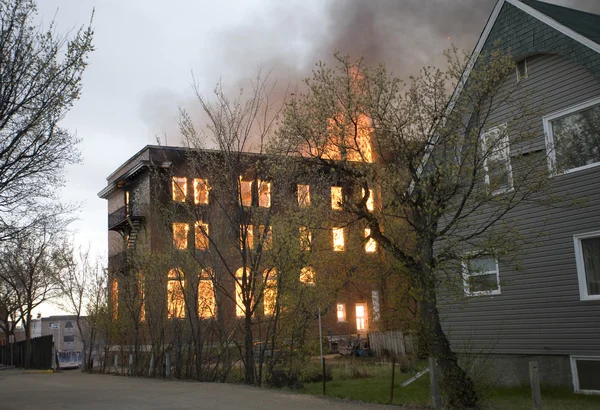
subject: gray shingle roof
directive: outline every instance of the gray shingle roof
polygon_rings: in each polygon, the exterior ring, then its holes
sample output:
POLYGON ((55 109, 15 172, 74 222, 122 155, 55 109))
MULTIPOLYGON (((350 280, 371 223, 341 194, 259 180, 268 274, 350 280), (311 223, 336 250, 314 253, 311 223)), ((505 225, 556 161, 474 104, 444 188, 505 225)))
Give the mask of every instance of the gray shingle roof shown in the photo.
POLYGON ((552 4, 547 3, 535 0, 519 0, 523 3, 535 9, 563 25, 584 36, 600 45, 600 15, 585 12, 552 4))

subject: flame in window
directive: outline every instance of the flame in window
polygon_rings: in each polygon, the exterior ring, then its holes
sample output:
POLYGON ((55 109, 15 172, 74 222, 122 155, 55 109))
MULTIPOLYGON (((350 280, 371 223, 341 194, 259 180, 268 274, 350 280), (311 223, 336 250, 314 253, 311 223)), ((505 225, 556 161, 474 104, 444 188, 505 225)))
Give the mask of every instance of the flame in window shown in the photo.
POLYGON ((141 303, 140 309, 139 320, 142 322, 144 322, 146 318, 145 299, 143 276, 142 272, 138 272, 138 291, 141 303))
POLYGON ((168 274, 167 291, 167 305, 168 317, 180 319, 185 317, 185 299, 184 294, 185 282, 183 278, 183 273, 178 269, 171 269, 168 274))
POLYGON ((343 198, 342 191, 342 187, 336 186, 332 186, 331 189, 331 206, 333 210, 342 210, 343 198))
POLYGON ((195 248, 199 250, 204 250, 208 249, 209 243, 209 225, 201 221, 197 221, 195 224, 195 248))
POLYGON ((375 253, 377 250, 377 243, 374 239, 369 237, 371 233, 371 231, 369 228, 365 228, 364 232, 365 238, 369 238, 366 242, 365 247, 365 252, 370 253, 375 253))
POLYGON ((118 294, 118 282, 117 278, 112 278, 111 291, 112 313, 112 315, 114 320, 116 320, 118 316, 118 303, 119 299, 118 294))
POLYGON ((242 206, 251 206, 252 204, 252 181, 245 181, 241 179, 242 177, 240 176, 240 198, 242 206))
POLYGON ((337 321, 340 322, 345 322, 346 320, 346 309, 345 304, 341 303, 338 303, 336 307, 337 315, 337 321))
POLYGON ((260 181, 260 179, 258 184, 259 190, 258 194, 259 198, 259 206, 267 208, 271 207, 271 183, 266 181, 260 181))
MULTIPOLYGON (((243 286, 243 277, 244 269, 240 267, 236 272, 236 282, 235 286, 236 292, 235 291, 236 299, 236 317, 244 317, 246 311, 244 303, 244 298, 242 284, 243 286)), ((250 286, 250 277, 251 273, 250 269, 246 268, 246 287, 250 286)))
POLYGON ((199 178, 194 178, 193 182, 194 190, 194 204, 209 204, 209 188, 207 179, 199 178))
POLYGON ((263 272, 267 277, 263 294, 263 299, 264 313, 266 316, 270 316, 274 314, 277 300, 277 284, 276 271, 273 269, 268 269, 263 272))
POLYGON ((211 277, 211 272, 209 268, 201 272, 198 288, 198 314, 200 318, 207 319, 215 317, 216 303, 213 283, 211 277))
POLYGON ((358 331, 364 331, 367 329, 366 320, 366 308, 367 310, 366 304, 362 303, 358 303, 355 307, 357 330, 358 331))
POLYGON ((240 225, 240 249, 244 250, 244 237, 245 239, 245 250, 249 250, 254 248, 254 243, 253 226, 251 225, 240 225))
POLYGON ((272 248, 272 230, 270 226, 267 229, 265 233, 265 226, 260 224, 259 229, 260 239, 262 242, 263 250, 268 250, 272 248))
POLYGON ((189 225, 186 223, 173 223, 173 244, 176 249, 187 249, 188 243, 188 239, 189 225))
POLYGON ((187 177, 175 177, 175 175, 172 179, 172 197, 173 201, 180 202, 185 202, 187 197, 187 177))
POLYGON ((298 204, 302 207, 306 207, 306 206, 310 205, 310 185, 308 185, 298 184, 298 204))
POLYGON ((303 251, 310 251, 311 247, 312 239, 312 235, 311 231, 306 228, 308 227, 302 226, 299 229, 300 246, 300 250, 303 251))
POLYGON ((344 228, 334 228, 332 229, 333 237, 333 250, 337 252, 346 250, 345 249, 345 248, 344 228))
MULTIPOLYGON (((367 210, 372 211, 374 211, 374 191, 371 189, 369 189, 369 197, 366 204, 367 210)), ((361 189, 362 193, 362 197, 364 198, 365 194, 366 193, 364 188, 361 189)))
POLYGON ((300 282, 306 285, 315 285, 316 273, 312 267, 304 267, 301 269, 300 276, 300 282))

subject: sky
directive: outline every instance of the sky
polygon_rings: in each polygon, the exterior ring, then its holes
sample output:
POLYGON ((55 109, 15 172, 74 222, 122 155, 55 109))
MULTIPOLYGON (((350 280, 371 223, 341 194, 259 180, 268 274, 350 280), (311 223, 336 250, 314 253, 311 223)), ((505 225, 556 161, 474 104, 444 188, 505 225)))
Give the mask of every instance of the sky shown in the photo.
MULTIPOLYGON (((77 243, 106 259, 107 247, 107 203, 96 194, 106 186, 106 177, 147 144, 155 144, 158 137, 165 145, 180 145, 177 122, 179 106, 193 113, 199 109, 192 90, 193 77, 202 95, 209 95, 219 79, 233 91, 262 69, 283 88, 292 87, 309 75, 317 60, 330 61, 334 51, 365 57, 369 64, 384 62, 402 79, 416 73, 421 66, 443 64, 442 52, 453 44, 469 52, 474 46, 497 0, 247 0, 171 0, 38 0, 39 19, 45 26, 55 19, 57 33, 66 33, 88 23, 93 11, 94 49, 84 76, 82 97, 60 123, 81 138, 82 163, 67 168, 66 185, 61 191, 63 201, 82 205, 72 228, 77 243)), ((600 0, 554 0, 550 2, 600 14, 600 0)), ((44 316, 60 313, 60 308, 46 304, 41 310, 44 316)))

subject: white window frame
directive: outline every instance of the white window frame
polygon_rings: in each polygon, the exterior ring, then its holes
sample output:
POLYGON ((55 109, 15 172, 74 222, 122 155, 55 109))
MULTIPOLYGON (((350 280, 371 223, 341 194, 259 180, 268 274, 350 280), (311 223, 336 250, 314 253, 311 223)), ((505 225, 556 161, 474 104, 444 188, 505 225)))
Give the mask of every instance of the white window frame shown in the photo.
POLYGON ((600 361, 600 356, 570 356, 570 360, 571 366, 572 376, 574 391, 576 393, 580 393, 594 395, 600 395, 600 390, 584 390, 580 389, 579 378, 578 379, 577 366, 576 362, 579 358, 579 360, 600 361))
POLYGON ((573 235, 575 255, 580 297, 580 301, 596 300, 600 300, 600 295, 588 295, 587 279, 585 271, 585 266, 583 258, 583 254, 581 244, 581 240, 584 239, 595 238, 600 237, 600 230, 579 234, 573 235))
POLYGON ((491 271, 471 273, 468 272, 468 259, 482 259, 487 257, 485 256, 471 258, 470 255, 467 255, 462 262, 462 267, 463 287, 465 295, 470 297, 475 296, 486 296, 501 295, 501 289, 499 275, 499 264, 497 259, 490 256, 489 258, 494 259, 496 268, 496 279, 497 289, 489 291, 481 291, 471 292, 468 279, 472 276, 476 276, 491 275, 491 271))
POLYGON ((600 161, 595 163, 582 166, 566 170, 559 173, 556 166, 556 152, 554 148, 554 138, 551 123, 554 120, 586 109, 600 104, 600 97, 598 97, 554 112, 547 115, 542 118, 545 138, 548 168, 550 172, 550 176, 560 175, 600 166, 600 161))
MULTIPOLYGON (((486 154, 488 149, 487 136, 497 131, 503 132, 503 140, 506 139, 506 144, 504 156, 506 156, 507 160, 508 183, 508 187, 497 189, 492 192, 492 195, 498 195, 504 193, 514 191, 514 183, 510 150, 510 139, 507 130, 508 124, 504 123, 485 131, 482 135, 482 148, 486 154)), ((486 185, 490 186, 490 180, 488 164, 488 159, 492 159, 499 154, 491 154, 484 159, 485 181, 486 185)))

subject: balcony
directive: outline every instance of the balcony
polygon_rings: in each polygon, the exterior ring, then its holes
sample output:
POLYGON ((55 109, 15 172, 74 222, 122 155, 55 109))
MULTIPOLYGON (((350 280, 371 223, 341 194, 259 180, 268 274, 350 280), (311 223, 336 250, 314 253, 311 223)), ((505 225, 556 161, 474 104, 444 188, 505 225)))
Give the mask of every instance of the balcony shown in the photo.
POLYGON ((142 216, 139 211, 137 211, 136 207, 131 204, 128 206, 126 205, 109 214, 108 217, 108 230, 123 230, 130 226, 128 219, 133 222, 142 219, 142 216))

